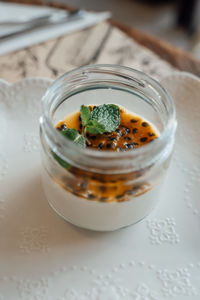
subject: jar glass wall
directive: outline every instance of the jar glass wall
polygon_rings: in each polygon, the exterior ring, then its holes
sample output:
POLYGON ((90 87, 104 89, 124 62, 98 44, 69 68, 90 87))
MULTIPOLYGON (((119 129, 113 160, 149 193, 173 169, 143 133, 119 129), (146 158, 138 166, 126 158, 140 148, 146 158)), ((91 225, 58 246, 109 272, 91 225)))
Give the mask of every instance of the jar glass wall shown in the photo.
POLYGON ((160 190, 165 173, 168 168, 173 148, 176 125, 175 110, 172 100, 160 84, 142 73, 129 68, 112 65, 92 65, 76 69, 62 76, 49 87, 43 99, 43 111, 40 123, 43 169, 43 182, 45 193, 50 204, 60 215, 70 222, 81 227, 96 230, 113 230, 137 222, 150 212, 160 197, 160 190), (159 133, 159 138, 140 148, 123 152, 101 151, 81 148, 61 135, 55 127, 59 121, 79 110, 81 105, 97 105, 111 103, 124 107, 127 110, 141 116, 152 124, 159 133))

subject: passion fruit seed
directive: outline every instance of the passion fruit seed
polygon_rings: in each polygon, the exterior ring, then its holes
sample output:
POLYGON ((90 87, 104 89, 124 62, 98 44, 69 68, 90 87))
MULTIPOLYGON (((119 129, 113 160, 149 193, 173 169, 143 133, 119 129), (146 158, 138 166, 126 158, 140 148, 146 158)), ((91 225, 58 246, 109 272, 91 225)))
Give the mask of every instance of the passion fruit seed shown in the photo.
POLYGON ((141 126, 142 125, 144 127, 148 127, 150 125, 146 122, 142 122, 141 126))
POLYGON ((148 133, 148 134, 150 137, 155 136, 155 134, 151 132, 148 133))
POLYGON ((99 149, 103 149, 104 147, 104 143, 100 143, 98 146, 99 149))
POLYGON ((145 142, 149 139, 147 137, 143 137, 141 138, 140 139, 141 142, 145 142))
POLYGON ((61 126, 61 130, 66 130, 67 128, 66 124, 64 122, 61 126))
POLYGON ((100 197, 99 200, 101 202, 106 202, 108 198, 106 197, 100 197))
POLYGON ((131 138, 127 136, 123 138, 127 141, 130 141, 131 139, 131 138))
POLYGON ((138 128, 133 128, 132 131, 132 133, 135 133, 133 134, 138 133, 139 129, 138 131, 138 128))

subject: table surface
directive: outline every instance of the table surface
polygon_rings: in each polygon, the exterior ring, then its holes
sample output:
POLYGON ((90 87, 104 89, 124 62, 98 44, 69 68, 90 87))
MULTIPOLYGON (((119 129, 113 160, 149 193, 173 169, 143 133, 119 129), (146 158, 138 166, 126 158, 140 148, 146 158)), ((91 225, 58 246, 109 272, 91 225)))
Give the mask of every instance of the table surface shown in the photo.
POLYGON ((14 82, 19 81, 25 78, 36 77, 43 77, 55 79, 64 73, 81 66, 91 64, 117 64, 133 68, 143 72, 158 80, 170 75, 175 70, 172 66, 164 60, 148 49, 139 44, 117 28, 106 22, 102 22, 95 26, 43 42, 43 43, 34 45, 28 48, 0 56, 0 77, 9 82, 14 82))
MULTIPOLYGON (((168 62, 174 67, 179 70, 189 72, 198 76, 200 76, 200 61, 197 59, 190 53, 173 46, 166 42, 148 34, 119 22, 116 20, 110 20, 110 23, 124 32, 130 37, 140 44, 149 49, 159 56, 159 57, 168 62)), ((1 0, 7 2, 9 1, 19 3, 27 4, 46 5, 50 6, 69 10, 74 9, 65 4, 53 3, 47 3, 47 1, 41 0, 1 0)))

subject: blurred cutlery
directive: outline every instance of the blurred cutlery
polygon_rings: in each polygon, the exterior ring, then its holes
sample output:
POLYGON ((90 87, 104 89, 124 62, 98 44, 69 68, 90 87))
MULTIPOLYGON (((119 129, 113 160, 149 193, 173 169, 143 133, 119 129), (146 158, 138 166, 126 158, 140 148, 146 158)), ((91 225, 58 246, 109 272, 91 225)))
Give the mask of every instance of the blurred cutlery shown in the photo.
POLYGON ((9 21, 0 23, 0 27, 2 25, 12 25, 9 32, 4 34, 0 35, 0 41, 23 33, 26 33, 31 30, 47 25, 54 25, 59 24, 66 23, 84 18, 84 17, 87 13, 86 11, 82 10, 74 10, 76 11, 68 12, 61 12, 53 14, 51 14, 33 18, 28 20, 24 20, 24 21, 19 19, 18 21, 14 20, 9 21), (16 25, 19 25, 17 29, 16 25))

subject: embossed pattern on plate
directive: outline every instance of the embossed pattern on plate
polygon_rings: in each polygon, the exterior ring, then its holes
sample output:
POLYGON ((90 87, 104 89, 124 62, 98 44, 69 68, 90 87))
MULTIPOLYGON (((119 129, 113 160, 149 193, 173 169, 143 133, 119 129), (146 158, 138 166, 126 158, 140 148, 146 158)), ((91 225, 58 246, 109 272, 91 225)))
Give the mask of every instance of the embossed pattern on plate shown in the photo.
POLYGON ((0 138, 0 247, 1 251, 0 260, 0 299, 32 300, 112 300, 160 300, 164 299, 187 300, 200 299, 200 204, 199 200, 200 188, 200 80, 192 76, 177 73, 161 81, 174 98, 177 109, 178 126, 176 147, 160 203, 154 211, 145 219, 137 224, 115 232, 99 233, 79 229, 67 223, 53 212, 45 199, 41 184, 40 175, 39 135, 38 121, 40 114, 40 100, 51 81, 43 79, 28 79, 11 86, 0 80, 0 123, 1 127, 0 138))

